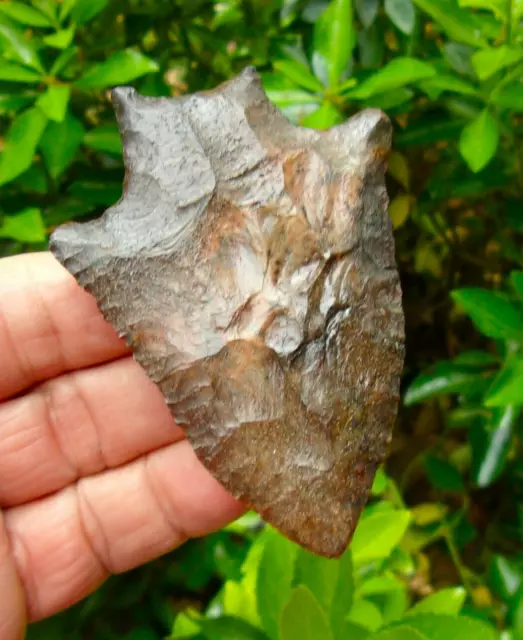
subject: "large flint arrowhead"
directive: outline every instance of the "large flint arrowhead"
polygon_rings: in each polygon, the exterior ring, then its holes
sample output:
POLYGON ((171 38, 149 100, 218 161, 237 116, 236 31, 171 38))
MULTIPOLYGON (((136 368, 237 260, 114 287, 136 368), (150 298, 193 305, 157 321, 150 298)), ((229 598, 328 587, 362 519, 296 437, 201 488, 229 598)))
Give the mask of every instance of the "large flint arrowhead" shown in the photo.
POLYGON ((396 411, 404 348, 404 322, 384 180, 385 164, 391 141, 391 125, 383 113, 370 109, 323 133, 294 126, 267 100, 257 73, 251 68, 216 90, 173 99, 142 97, 128 87, 113 92, 125 151, 126 175, 124 197, 97 221, 60 227, 52 236, 51 251, 96 299, 104 316, 133 349, 135 357, 162 392, 176 422, 184 428, 200 460, 225 487, 289 537, 318 554, 338 557, 350 541, 375 473, 387 450, 396 411))

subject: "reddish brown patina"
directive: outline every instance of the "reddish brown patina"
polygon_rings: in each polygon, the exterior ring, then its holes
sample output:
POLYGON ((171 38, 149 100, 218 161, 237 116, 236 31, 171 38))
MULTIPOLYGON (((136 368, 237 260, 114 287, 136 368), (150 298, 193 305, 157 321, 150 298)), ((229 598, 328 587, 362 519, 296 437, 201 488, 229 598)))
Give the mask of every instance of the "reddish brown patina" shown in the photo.
POLYGON ((404 348, 404 321, 384 179, 385 163, 391 140, 391 124, 383 113, 370 109, 323 133, 291 125, 267 99, 256 71, 247 68, 240 76, 212 91, 174 99, 142 97, 128 87, 113 91, 125 151, 126 177, 123 198, 97 221, 60 227, 52 236, 51 251, 96 299, 103 314, 132 347, 135 357, 162 392, 176 422, 182 426, 202 462, 227 489, 295 541, 320 555, 338 556, 346 549, 365 503, 377 466, 386 454, 397 407, 404 348))

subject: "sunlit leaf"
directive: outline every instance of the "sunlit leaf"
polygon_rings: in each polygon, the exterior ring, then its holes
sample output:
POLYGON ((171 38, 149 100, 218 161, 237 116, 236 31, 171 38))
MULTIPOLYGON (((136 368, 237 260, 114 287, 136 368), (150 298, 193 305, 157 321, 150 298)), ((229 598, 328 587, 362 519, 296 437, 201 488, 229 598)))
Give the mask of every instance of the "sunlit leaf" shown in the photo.
POLYGON ((154 72, 158 70, 159 66, 157 62, 139 52, 132 49, 127 49, 116 53, 103 62, 90 68, 75 85, 83 89, 99 89, 129 82, 146 74, 154 72))
POLYGON ((389 208, 389 213, 394 229, 397 229, 403 225, 407 220, 411 210, 412 201, 411 196, 404 194, 400 194, 391 201, 389 208))
POLYGON ((46 92, 41 95, 37 102, 37 106, 43 111, 48 118, 56 122, 62 122, 64 119, 69 101, 70 95, 70 86, 63 84, 65 85, 53 85, 49 86, 46 92))
POLYGON ((459 614, 465 602, 467 595, 466 590, 462 587, 449 587, 438 591, 425 598, 409 610, 407 615, 415 615, 423 613, 432 613, 454 615, 459 614))
POLYGON ((36 9, 20 2, 0 2, 0 14, 6 15, 13 20, 23 25, 37 27, 48 27, 53 25, 53 22, 45 15, 36 9))
POLYGON ((293 60, 278 60, 273 63, 274 68, 282 73, 298 85, 313 92, 323 92, 323 86, 315 76, 304 66, 293 60))
POLYGON ((360 565, 373 560, 383 559, 389 555, 393 549, 401 540, 407 528, 410 518, 409 512, 405 510, 394 510, 389 512, 374 514, 361 519, 356 529, 351 545, 351 549, 354 563, 360 565))
POLYGON ((37 72, 17 64, 3 61, 0 60, 0 80, 12 82, 29 83, 37 83, 41 81, 41 74, 37 72))
POLYGON ((6 216, 1 220, 0 229, 0 238, 9 238, 24 243, 40 243, 45 242, 46 238, 45 228, 43 223, 40 209, 34 208, 28 208, 16 214, 6 216))
POLYGON ((16 117, 12 122, 5 139, 5 146, 0 158, 0 185, 11 181, 26 170, 32 164, 36 148, 47 124, 47 118, 39 108, 31 108, 16 117))
POLYGON ((480 332, 489 337, 496 339, 521 339, 523 335, 523 318, 516 306, 498 293, 479 288, 465 288, 451 292, 452 297, 467 313, 480 332))
POLYGON ((414 0, 414 3, 422 10, 432 17, 434 21, 444 29, 453 40, 473 46, 478 47, 483 47, 487 46, 487 41, 482 31, 484 25, 478 17, 471 12, 458 6, 454 0, 414 0))
POLYGON ((292 591, 288 601, 285 605, 282 611, 279 627, 280 631, 278 636, 279 640, 328 640, 332 640, 333 637, 326 618, 318 603, 310 591, 304 586, 299 586, 292 591))
POLYGON ((523 48, 512 47, 507 45, 500 45, 499 47, 482 49, 474 54, 471 59, 472 64, 477 75, 481 80, 485 80, 498 71, 514 64, 523 59, 523 48))
POLYGON ((78 24, 83 24, 88 22, 101 12, 108 4, 109 0, 77 0, 71 10, 71 17, 74 22, 78 24))
POLYGON ((436 75, 435 69, 428 64, 414 58, 404 57, 395 58, 383 68, 365 80, 355 89, 348 94, 351 99, 364 99, 374 95, 402 87, 404 86, 436 75))
POLYGON ((76 30, 76 26, 72 23, 68 28, 57 31, 51 35, 45 36, 43 40, 48 46, 53 47, 57 49, 66 49, 70 45, 73 40, 76 30))
POLYGON ((336 87, 340 82, 352 56, 352 51, 356 42, 356 37, 353 25, 353 11, 352 0, 332 0, 327 9, 320 17, 316 23, 314 31, 313 48, 313 64, 316 71, 318 63, 314 60, 319 57, 320 63, 326 70, 326 83, 331 87, 336 87))
POLYGON ((43 68, 35 44, 37 43, 33 40, 28 40, 22 31, 13 27, 0 23, 0 52, 4 51, 4 57, 11 61, 17 62, 21 63, 38 71, 43 72, 43 68))

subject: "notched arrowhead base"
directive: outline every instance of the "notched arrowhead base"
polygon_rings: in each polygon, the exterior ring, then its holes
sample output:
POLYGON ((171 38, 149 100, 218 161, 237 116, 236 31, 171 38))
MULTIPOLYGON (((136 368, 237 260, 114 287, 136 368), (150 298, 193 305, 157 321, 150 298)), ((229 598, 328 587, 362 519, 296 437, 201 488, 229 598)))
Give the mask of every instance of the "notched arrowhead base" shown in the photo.
POLYGON ((161 390, 176 422, 182 426, 202 463, 232 493, 292 539, 316 553, 329 557, 341 555, 347 546, 367 497, 378 464, 384 459, 395 417, 405 341, 401 296, 384 183, 385 161, 390 146, 391 126, 384 113, 368 109, 329 131, 319 132, 291 125, 266 97, 256 71, 250 69, 215 90, 174 99, 141 97, 131 88, 116 89, 113 94, 124 145, 126 178, 123 198, 97 221, 59 227, 51 238, 51 251, 96 299, 103 314, 132 348, 136 359, 161 390))

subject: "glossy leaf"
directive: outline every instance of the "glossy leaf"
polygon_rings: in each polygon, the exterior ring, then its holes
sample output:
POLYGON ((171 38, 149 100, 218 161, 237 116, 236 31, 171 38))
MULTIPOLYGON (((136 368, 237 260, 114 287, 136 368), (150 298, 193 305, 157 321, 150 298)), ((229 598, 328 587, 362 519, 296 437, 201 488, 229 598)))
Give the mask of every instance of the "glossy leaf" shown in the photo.
POLYGON ((46 129, 39 144, 47 169, 52 177, 56 179, 67 169, 72 162, 84 136, 84 130, 80 121, 70 114, 67 114, 61 123, 51 122, 46 129))
POLYGON ((512 405, 501 409, 496 409, 489 425, 474 425, 469 431, 469 438, 472 449, 472 460, 471 473, 474 483, 479 487, 483 488, 491 485, 500 475, 504 468, 511 447, 515 424, 519 414, 518 409, 512 405))
POLYGON ((0 60, 0 80, 2 81, 26 83, 37 83, 41 81, 41 74, 37 72, 17 64, 0 60))
POLYGON ((23 25, 37 27, 48 27, 53 25, 53 22, 45 15, 36 9, 20 2, 0 2, 0 14, 6 15, 13 20, 23 25))
POLYGON ((258 571, 256 592, 258 600, 258 612, 264 629, 269 637, 273 640, 278 640, 278 628, 281 612, 290 598, 298 547, 276 532, 271 531, 267 538, 259 566, 258 571))
POLYGON ((356 40, 353 24, 353 0, 332 0, 327 9, 320 17, 315 26, 313 46, 313 60, 319 57, 326 70, 326 80, 329 87, 336 87, 341 81, 349 63, 356 40))
POLYGON ((499 132, 497 122, 486 108, 479 116, 465 127, 460 138, 460 152, 472 171, 477 172, 486 167, 497 151, 499 140, 499 132))
POLYGON ((478 288, 467 288, 453 291, 451 295, 455 302, 459 304, 467 313, 479 331, 488 337, 496 339, 521 339, 523 332, 523 321, 520 311, 509 301, 498 293, 478 288))
POLYGON ((432 613, 454 615, 459 614, 465 602, 467 595, 466 590, 462 587, 449 587, 436 592, 423 599, 410 609, 407 615, 415 615, 423 613, 432 613))
POLYGON ((471 12, 458 6, 455 0, 414 0, 414 2, 419 8, 430 16, 440 26, 444 29, 453 40, 477 47, 483 46, 487 46, 487 41, 482 32, 483 25, 480 19, 471 12))
POLYGON ((387 15, 399 30, 408 35, 412 33, 415 25, 415 9, 412 0, 385 0, 384 7, 387 15))
POLYGON ((39 108, 30 108, 14 119, 6 136, 4 149, 0 158, 0 185, 11 181, 25 171, 32 164, 37 145, 47 124, 47 119, 39 108))
POLYGON ((441 92, 448 92, 457 93, 463 95, 477 95, 478 91, 472 84, 461 79, 455 76, 439 74, 435 76, 420 82, 420 86, 425 92, 430 93, 428 91, 437 92, 438 97, 441 92))
POLYGON ((523 583, 523 566, 517 563, 511 558, 497 554, 491 559, 490 574, 490 579, 495 589, 502 599, 509 600, 519 590, 523 583))
POLYGON ((351 545, 352 556, 355 564, 361 565, 374 560, 382 559, 388 556, 396 545, 400 542, 404 535, 410 520, 410 513, 405 510, 394 510, 389 512, 373 514, 362 518, 356 529, 351 545))
POLYGON ((321 638, 323 640, 334 640, 328 624, 327 619, 317 601, 309 590, 304 586, 299 586, 293 590, 288 601, 285 605, 282 611, 279 627, 280 632, 278 636, 279 640, 317 640, 321 638))
POLYGON ((523 357, 515 356, 509 360, 494 379, 489 389, 485 398, 485 405, 492 407, 501 407, 509 405, 523 405, 523 357))
POLYGON ((113 55, 103 62, 90 68, 75 84, 80 88, 85 89, 99 89, 125 83, 147 74, 157 71, 159 67, 157 62, 139 52, 132 49, 126 49, 113 55))
POLYGON ((273 63, 274 68, 282 73, 299 86, 314 92, 323 92, 323 86, 315 76, 303 65, 293 60, 278 60, 273 63))
POLYGON ((459 6, 463 7, 467 7, 484 9, 489 10, 496 14, 497 17, 503 19, 506 13, 506 4, 505 0, 459 0, 459 6))
POLYGON ((404 57, 397 57, 390 62, 382 69, 365 80, 355 89, 347 95, 352 99, 364 99, 374 95, 402 87, 426 78, 429 78, 436 75, 435 69, 429 65, 421 61, 414 58, 404 57))
POLYGON ((0 227, 0 238, 7 238, 24 243, 41 243, 45 242, 46 238, 45 228, 43 223, 40 209, 34 208, 28 208, 16 214, 5 216, 1 222, 0 227))
POLYGON ((478 372, 467 367, 451 362, 441 361, 430 370, 422 373, 411 383, 404 397, 404 401, 407 406, 411 406, 419 403, 438 395, 464 392, 474 384, 478 378, 478 372))
POLYGON ((48 118, 56 122, 61 122, 64 120, 70 96, 70 87, 67 85, 51 85, 46 92, 41 95, 37 102, 37 106, 43 111, 48 118))
POLYGON ((0 52, 4 50, 4 57, 11 61, 21 63, 38 71, 43 72, 43 68, 34 42, 27 39, 22 31, 13 27, 0 23, 0 52))

